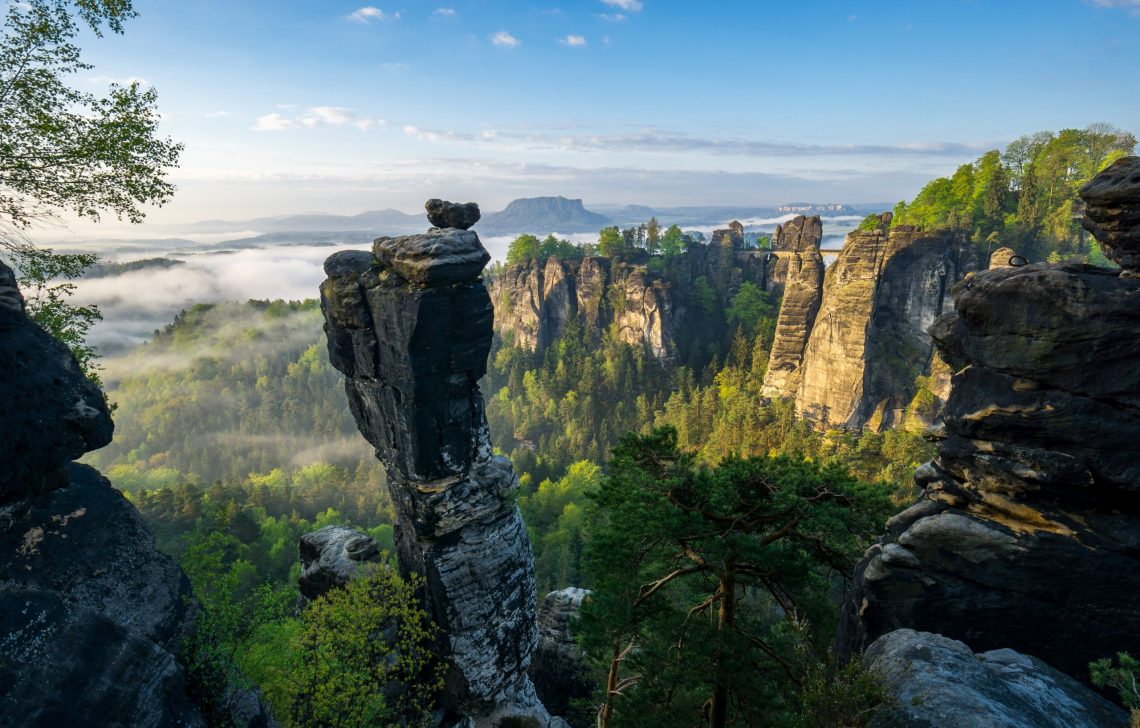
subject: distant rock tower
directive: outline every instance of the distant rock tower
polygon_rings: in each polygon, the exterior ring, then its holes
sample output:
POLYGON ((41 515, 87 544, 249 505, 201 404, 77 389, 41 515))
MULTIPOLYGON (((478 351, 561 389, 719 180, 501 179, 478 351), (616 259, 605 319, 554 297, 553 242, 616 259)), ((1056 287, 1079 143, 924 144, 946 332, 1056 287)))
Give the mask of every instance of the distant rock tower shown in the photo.
POLYGON ((346 251, 334 254, 324 263, 328 278, 320 287, 331 361, 346 377, 345 388, 359 428, 387 470, 389 488, 398 513, 396 539, 402 571, 424 575, 426 607, 444 634, 441 649, 452 663, 442 706, 449 714, 444 724, 460 721, 469 726, 495 726, 508 717, 537 720, 541 726, 562 725, 561 719, 550 719, 526 673, 538 640, 532 551, 514 496, 519 484, 508 459, 493 455, 478 380, 484 375, 492 336, 493 305, 479 276, 489 257, 475 232, 465 229, 479 219, 478 207, 431 200, 426 207, 435 226, 422 235, 376 239, 372 252, 346 251))

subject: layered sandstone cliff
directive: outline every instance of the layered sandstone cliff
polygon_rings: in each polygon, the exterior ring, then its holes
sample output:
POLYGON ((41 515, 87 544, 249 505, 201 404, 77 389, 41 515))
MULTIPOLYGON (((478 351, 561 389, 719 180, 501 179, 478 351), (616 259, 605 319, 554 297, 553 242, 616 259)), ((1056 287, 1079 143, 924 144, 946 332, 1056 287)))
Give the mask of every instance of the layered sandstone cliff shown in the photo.
POLYGON ((1008 647, 1036 657, 1082 681, 1088 681, 1088 662, 1123 651, 1140 654, 1140 417, 1140 211, 1140 157, 1120 160, 1080 191, 1088 206, 1086 225, 1123 269, 1114 270, 1074 264, 1040 264, 998 267, 969 277, 953 289, 954 310, 936 321, 931 332, 954 375, 935 461, 917 470, 915 480, 925 491, 917 503, 891 520, 882 542, 872 547, 856 570, 853 596, 845 606, 838 644, 841 653, 860 650, 880 635, 902 627, 935 632, 960 640, 976 651, 1008 647))
MULTIPOLYGON (((797 413, 821 427, 860 428, 870 423, 877 429, 898 425, 916 388, 915 375, 931 373, 934 346, 926 329, 950 306, 950 287, 977 266, 973 246, 954 232, 924 233, 910 226, 889 227, 889 212, 878 229, 856 231, 848 235, 843 251, 824 276, 822 298, 803 352, 796 401, 797 413)), ((797 344, 803 333, 795 332, 793 344, 797 344)))
POLYGON ((820 250, 822 226, 819 216, 810 218, 800 216, 778 227, 773 239, 773 249, 776 257, 773 278, 783 289, 783 296, 777 321, 776 330, 762 391, 766 397, 794 397, 799 390, 804 352, 821 303, 825 266, 820 250))
POLYGON ((402 570, 426 577, 425 604, 442 633, 441 651, 452 662, 442 706, 451 720, 489 727, 505 717, 534 718, 544 725, 551 723, 526 672, 538 640, 532 553, 514 495, 519 483, 508 460, 492 454, 478 381, 484 374, 491 341, 493 312, 490 299, 479 275, 489 257, 474 232, 459 228, 433 228, 423 235, 376 239, 372 253, 347 251, 335 254, 324 264, 328 277, 321 288, 331 362, 346 375, 345 388, 361 433, 371 442, 388 473, 388 486, 398 513, 396 540, 402 570))

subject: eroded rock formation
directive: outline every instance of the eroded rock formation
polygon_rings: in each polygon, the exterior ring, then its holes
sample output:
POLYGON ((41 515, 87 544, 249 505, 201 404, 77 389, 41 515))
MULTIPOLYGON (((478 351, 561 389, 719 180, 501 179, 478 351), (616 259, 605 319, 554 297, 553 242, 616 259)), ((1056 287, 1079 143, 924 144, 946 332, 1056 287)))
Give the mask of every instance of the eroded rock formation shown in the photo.
POLYGON ((595 257, 578 260, 561 260, 551 256, 544 262, 510 266, 491 282, 490 292, 495 306, 495 330, 516 346, 533 350, 543 350, 562 336, 568 326, 580 318, 589 331, 598 333, 611 323, 616 323, 621 340, 636 346, 644 345, 653 356, 664 361, 677 355, 677 338, 681 333, 684 309, 671 285, 661 278, 650 273, 645 265, 595 257))
POLYGON ((188 581, 171 559, 155 551, 153 537, 132 505, 95 470, 69 461, 110 441, 113 427, 102 394, 85 378, 67 348, 35 325, 26 315, 10 269, 0 263, 0 347, 6 354, 0 371, 0 451, 6 466, 0 477, 0 725, 47 726, 99 724, 109 726, 167 725, 204 726, 198 711, 185 696, 185 672, 177 657, 182 639, 190 625, 188 581))
MULTIPOLYGON (((954 374, 935 461, 917 470, 915 480, 925 491, 917 503, 891 520, 882 543, 872 547, 856 569, 853 598, 845 606, 838 644, 841 653, 859 650, 882 634, 903 627, 940 633, 980 651, 1008 647, 1041 659, 1081 681, 1088 681, 1088 662, 1123 651, 1140 654, 1140 428, 1140 288, 1134 269, 1112 270, 1074 264, 1037 264, 993 269, 973 275, 954 288, 954 311, 938 319, 930 332, 954 374)), ((1117 195, 1105 204, 1095 195, 1086 196, 1090 220, 1129 220, 1140 208, 1140 184, 1133 185, 1131 196, 1117 195)), ((1128 266, 1128 230, 1117 227, 1104 247, 1128 266)), ((1109 168, 1109 179, 1131 178, 1121 168, 1138 170, 1139 160, 1130 157, 1109 168)), ((1097 178, 1090 189, 1102 191, 1105 181, 1097 178)), ((1099 235, 1101 222, 1088 224, 1099 235)))
POLYGON ((353 579, 381 561, 381 550, 375 539, 344 526, 328 526, 303 535, 300 540, 299 551, 302 570, 298 580, 299 589, 302 597, 307 600, 315 600, 332 589, 342 587, 353 579))
POLYGON ((576 642, 573 627, 583 601, 591 592, 582 588, 568 587, 547 594, 540 606, 538 616, 540 639, 530 670, 530 674, 540 698, 545 706, 554 714, 565 716, 571 711, 573 701, 588 698, 594 686, 590 678, 585 658, 576 642))
POLYGON ((880 637, 866 650, 866 665, 883 677, 887 692, 895 699, 892 708, 871 721, 871 727, 904 726, 911 728, 975 728, 979 726, 999 726, 1005 728, 1121 728, 1129 723, 1124 711, 1069 677, 1039 660, 1006 648, 975 654, 964 643, 936 634, 900 629, 880 637))
POLYGON ((644 251, 626 259, 593 257, 576 260, 560 260, 554 257, 506 267, 488 283, 495 312, 495 332, 517 347, 542 351, 559 339, 573 322, 581 321, 587 335, 595 340, 600 339, 602 331, 615 322, 621 340, 635 346, 644 346, 649 354, 662 362, 684 356, 693 330, 704 325, 701 304, 693 298, 698 278, 725 293, 725 303, 747 281, 766 290, 769 252, 765 250, 738 250, 726 245, 692 245, 663 272, 650 267, 644 251))
POLYGON ((398 512, 396 539, 402 569, 426 577, 425 605, 444 635, 441 649, 453 664, 442 704, 452 719, 489 727, 505 716, 532 717, 546 725, 550 720, 526 673, 538 639, 532 555, 525 528, 512 498, 519 484, 508 460, 492 454, 478 381, 484 374, 492 333, 492 305, 478 273, 489 258, 473 231, 433 228, 424 235, 376 239, 372 253, 347 251, 333 255, 324 264, 328 277, 321 288, 331 362, 346 375, 346 390, 356 421, 388 472, 388 486, 398 512))
POLYGON ((794 397, 799 389, 804 351, 821 302, 825 265, 819 250, 822 237, 822 225, 819 217, 798 216, 784 225, 778 226, 773 239, 773 248, 778 259, 775 264, 773 280, 778 278, 784 292, 776 326, 776 330, 762 392, 767 397, 794 397))
POLYGON ((896 226, 888 231, 889 212, 878 229, 856 231, 848 235, 843 251, 824 277, 822 300, 804 351, 796 407, 798 414, 822 427, 860 428, 869 423, 877 430, 898 424, 915 390, 915 375, 930 373, 934 346, 926 329, 950 306, 950 286, 976 267, 974 249, 964 238, 950 232, 923 233, 910 226, 896 226))

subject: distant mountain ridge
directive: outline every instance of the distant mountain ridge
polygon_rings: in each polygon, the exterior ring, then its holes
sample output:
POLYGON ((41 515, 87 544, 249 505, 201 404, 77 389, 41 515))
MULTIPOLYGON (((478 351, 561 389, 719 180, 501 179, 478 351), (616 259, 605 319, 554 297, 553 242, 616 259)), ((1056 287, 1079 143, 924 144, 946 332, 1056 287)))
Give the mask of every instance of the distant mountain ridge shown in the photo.
POLYGON ((586 232, 593 232, 612 223, 609 217, 586 209, 581 199, 572 199, 561 197, 537 197, 513 200, 502 212, 485 214, 476 227, 478 231, 488 234, 509 234, 525 232, 532 232, 536 234, 586 232))

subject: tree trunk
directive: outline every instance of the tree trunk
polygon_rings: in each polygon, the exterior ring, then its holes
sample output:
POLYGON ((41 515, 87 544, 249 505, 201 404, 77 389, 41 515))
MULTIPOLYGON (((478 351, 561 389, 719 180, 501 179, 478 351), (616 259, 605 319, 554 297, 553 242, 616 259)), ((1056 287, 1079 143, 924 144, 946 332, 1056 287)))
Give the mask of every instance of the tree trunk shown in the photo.
POLYGON ((734 623, 736 606, 735 595, 735 568, 731 563, 726 565, 717 589, 720 595, 717 627, 720 643, 715 670, 715 683, 710 714, 710 728, 724 728, 727 720, 728 690, 725 679, 725 670, 723 662, 723 646, 728 631, 732 629, 734 623))
POLYGON ((622 659, 622 650, 620 642, 615 641, 611 663, 607 676, 604 702, 598 717, 597 728, 610 728, 613 716, 613 704, 619 677, 619 670, 622 659))

